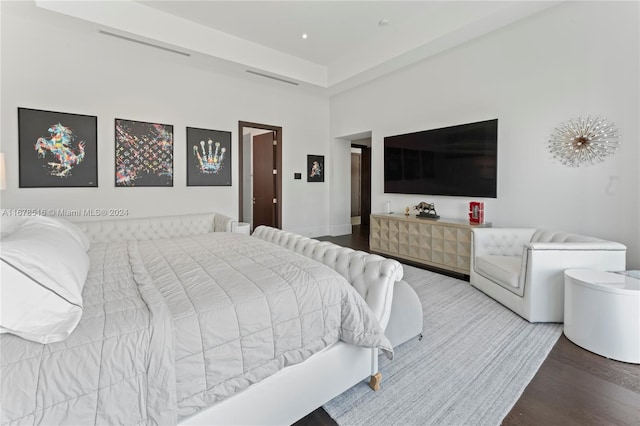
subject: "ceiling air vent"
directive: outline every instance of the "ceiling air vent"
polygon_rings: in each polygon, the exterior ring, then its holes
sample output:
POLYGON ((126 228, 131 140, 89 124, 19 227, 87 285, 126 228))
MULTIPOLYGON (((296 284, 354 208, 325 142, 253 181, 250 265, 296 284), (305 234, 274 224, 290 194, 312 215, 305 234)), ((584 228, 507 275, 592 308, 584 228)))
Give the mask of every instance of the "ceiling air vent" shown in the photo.
POLYGON ((293 85, 299 85, 298 83, 280 78, 273 76, 265 74, 250 70, 246 70, 246 72, 252 74, 263 77, 275 80, 293 85))
POLYGON ((173 53, 189 57, 192 56, 188 53, 176 50, 166 47, 147 42, 139 40, 125 36, 117 34, 102 30, 99 30, 99 33, 128 41, 159 49, 173 53))

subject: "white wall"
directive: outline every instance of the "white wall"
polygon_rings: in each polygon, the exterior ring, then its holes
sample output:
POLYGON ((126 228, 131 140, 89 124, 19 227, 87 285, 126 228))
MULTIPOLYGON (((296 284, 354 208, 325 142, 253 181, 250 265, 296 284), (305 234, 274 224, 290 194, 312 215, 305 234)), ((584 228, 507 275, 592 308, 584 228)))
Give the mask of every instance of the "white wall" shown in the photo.
MULTIPOLYGON (((393 135, 494 118, 499 118, 498 199, 486 199, 487 219, 498 227, 518 226, 565 230, 622 242, 628 246, 628 268, 640 268, 640 151, 639 147, 640 85, 639 2, 566 2, 496 32, 350 91, 331 97, 331 135, 335 137, 370 130, 372 134, 372 212, 381 212, 385 201, 391 201, 392 210, 399 211, 420 201, 435 202, 438 213, 444 217, 466 218, 470 198, 383 194, 383 137, 393 135), (615 122, 623 136, 620 150, 602 164, 575 169, 562 166, 552 160, 546 151, 546 143, 554 127, 567 119, 590 114, 602 115, 615 122)), ((349 169, 334 159, 333 177, 348 180, 349 169)), ((347 223, 348 210, 332 208, 332 223, 347 223)), ((335 200, 348 199, 348 186, 332 188, 345 193, 331 195, 335 200)), ((343 141, 333 140, 332 152, 341 153, 343 141)))
POLYGON ((331 149, 331 163, 325 162, 325 170, 330 170, 325 176, 330 178, 331 197, 330 202, 331 206, 330 215, 330 233, 332 236, 350 234, 352 232, 351 219, 351 195, 350 191, 351 173, 351 140, 346 138, 344 139, 335 139, 332 144, 331 149))
POLYGON ((189 58, 98 34, 96 25, 38 8, 30 2, 1 2, 1 18, 1 150, 7 157, 7 189, 1 193, 1 208, 128 208, 130 217, 214 211, 238 218, 238 120, 283 126, 283 228, 309 236, 328 234, 328 185, 295 181, 292 173, 306 169, 306 154, 328 155, 328 98, 322 93, 253 76, 240 71, 234 73, 196 55, 189 58), (99 188, 18 189, 18 146, 17 107, 23 107, 98 116, 99 188), (120 118, 170 124, 174 125, 174 188, 114 188, 114 120, 120 118), (232 131, 233 170, 231 187, 186 187, 186 126, 232 131))

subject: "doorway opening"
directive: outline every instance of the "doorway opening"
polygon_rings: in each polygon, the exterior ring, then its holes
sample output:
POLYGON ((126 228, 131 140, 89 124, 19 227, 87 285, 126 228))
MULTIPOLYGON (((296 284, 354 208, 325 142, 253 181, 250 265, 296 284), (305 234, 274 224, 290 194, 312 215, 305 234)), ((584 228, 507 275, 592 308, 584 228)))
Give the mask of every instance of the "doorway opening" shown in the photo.
POLYGON ((282 217, 282 127, 241 121, 239 121, 239 176, 240 180, 239 189, 239 220, 250 224, 252 230, 261 225, 265 225, 281 229, 282 217))
POLYGON ((351 222, 352 226, 359 226, 360 229, 368 229, 370 224, 371 204, 371 138, 366 138, 352 141, 351 146, 351 222))

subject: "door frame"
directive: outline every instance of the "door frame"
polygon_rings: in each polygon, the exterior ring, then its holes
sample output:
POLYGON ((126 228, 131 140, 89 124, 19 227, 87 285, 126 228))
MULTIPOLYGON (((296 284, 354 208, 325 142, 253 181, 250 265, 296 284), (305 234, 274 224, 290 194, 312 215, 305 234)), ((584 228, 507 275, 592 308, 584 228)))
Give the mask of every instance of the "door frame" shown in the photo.
POLYGON ((275 222, 275 227, 281 229, 282 227, 282 205, 283 201, 282 192, 282 127, 257 123, 243 121, 239 121, 238 126, 238 147, 239 194, 239 221, 243 216, 243 195, 244 191, 243 178, 243 128, 247 127, 267 130, 275 132, 277 144, 276 143, 275 158, 276 182, 275 193, 276 203, 275 222))

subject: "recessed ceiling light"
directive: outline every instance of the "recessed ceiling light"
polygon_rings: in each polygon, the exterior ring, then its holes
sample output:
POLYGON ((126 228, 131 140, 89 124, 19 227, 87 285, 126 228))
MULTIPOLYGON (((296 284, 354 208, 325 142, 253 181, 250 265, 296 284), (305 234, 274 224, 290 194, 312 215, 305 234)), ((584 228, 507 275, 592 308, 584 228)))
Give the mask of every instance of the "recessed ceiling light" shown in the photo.
POLYGON ((389 20, 385 19, 383 19, 379 21, 378 25, 382 27, 389 25, 389 20))
POLYGON ((307 39, 308 38, 308 34, 304 33, 303 32, 302 37, 303 39, 307 39))

